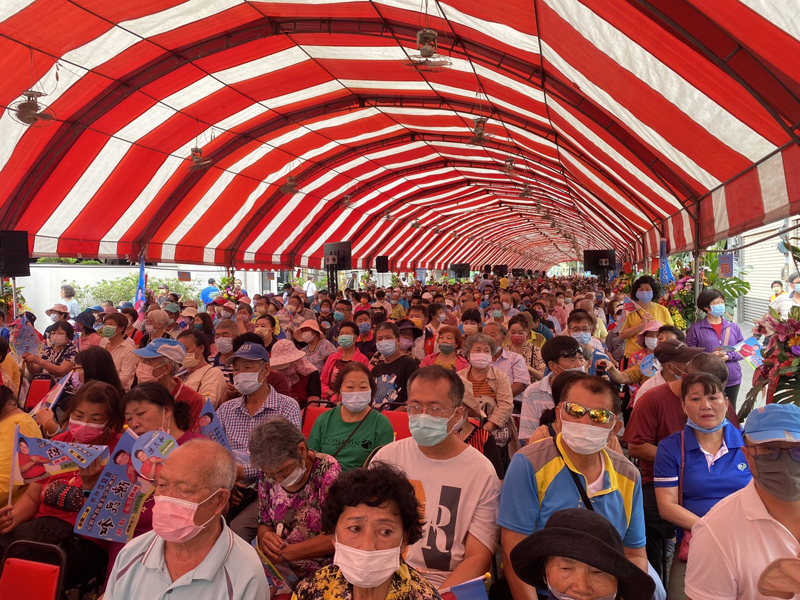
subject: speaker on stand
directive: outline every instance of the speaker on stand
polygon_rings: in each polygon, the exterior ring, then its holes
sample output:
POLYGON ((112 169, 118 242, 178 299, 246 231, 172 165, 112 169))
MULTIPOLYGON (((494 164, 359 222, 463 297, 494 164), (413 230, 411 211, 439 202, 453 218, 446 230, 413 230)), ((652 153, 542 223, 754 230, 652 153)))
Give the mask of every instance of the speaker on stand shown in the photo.
POLYGON ((12 279, 12 295, 13 301, 12 313, 15 318, 17 314, 16 277, 30 277, 30 262, 27 231, 8 231, 0 231, 0 277, 12 279))

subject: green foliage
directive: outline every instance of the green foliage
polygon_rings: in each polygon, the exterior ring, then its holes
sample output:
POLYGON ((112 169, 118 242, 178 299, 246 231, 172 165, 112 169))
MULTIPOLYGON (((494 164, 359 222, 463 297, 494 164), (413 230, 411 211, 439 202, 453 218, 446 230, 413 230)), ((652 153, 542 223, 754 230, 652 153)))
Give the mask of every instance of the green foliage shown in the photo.
POLYGON ((100 261, 95 259, 85 260, 73 258, 45 257, 42 257, 36 260, 36 264, 59 264, 82 265, 98 265, 105 264, 100 261))
MULTIPOLYGON (((125 276, 111 280, 102 280, 95 284, 82 286, 74 282, 62 282, 73 286, 76 292, 76 299, 81 307, 96 305, 105 300, 111 300, 116 306, 121 302, 132 302, 135 297, 138 283, 138 273, 131 273, 125 276)), ((183 295, 184 299, 195 298, 199 297, 200 286, 193 282, 182 282, 172 278, 164 278, 148 277, 147 284, 148 289, 156 290, 160 284, 165 284, 169 287, 170 291, 183 295)))

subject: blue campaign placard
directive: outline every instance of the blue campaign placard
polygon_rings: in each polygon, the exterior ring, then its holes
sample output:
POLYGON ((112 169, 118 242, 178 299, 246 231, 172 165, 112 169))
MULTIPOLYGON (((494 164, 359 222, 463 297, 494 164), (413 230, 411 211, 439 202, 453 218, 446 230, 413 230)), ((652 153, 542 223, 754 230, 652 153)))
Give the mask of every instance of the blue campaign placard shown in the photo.
POLYGON ((648 377, 652 377, 656 375, 659 371, 660 365, 658 361, 653 354, 645 356, 639 363, 640 370, 644 376, 648 377))
POLYGON ((219 443, 230 450, 225 432, 218 418, 213 405, 210 400, 207 400, 198 421, 200 428, 200 433, 205 436, 219 443))
MULTIPOLYGON (((108 541, 125 543, 131 539, 144 503, 154 490, 153 484, 140 476, 134 465, 133 457, 138 436, 129 428, 124 433, 111 453, 107 464, 90 495, 78 515, 74 529, 75 533, 108 541)), ((174 439, 165 434, 169 439, 165 441, 168 446, 175 447, 174 439)), ((153 438, 146 435, 146 441, 153 441, 153 438)))
POLYGON ((107 446, 88 445, 21 436, 17 427, 15 434, 13 452, 11 485, 22 485, 47 479, 53 476, 87 467, 97 459, 105 460, 108 456, 107 446))

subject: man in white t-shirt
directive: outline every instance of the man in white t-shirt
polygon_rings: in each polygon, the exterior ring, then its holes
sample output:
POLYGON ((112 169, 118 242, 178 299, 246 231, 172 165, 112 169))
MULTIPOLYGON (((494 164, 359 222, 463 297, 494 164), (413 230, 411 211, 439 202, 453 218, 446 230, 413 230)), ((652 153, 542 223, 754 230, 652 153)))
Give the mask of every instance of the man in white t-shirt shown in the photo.
POLYGON ((307 298, 308 298, 309 302, 313 301, 313 299, 317 292, 317 288, 313 280, 311 275, 309 275, 306 282, 303 286, 303 289, 307 298))
POLYGON ((465 385, 453 370, 431 365, 417 371, 408 380, 408 401, 409 425, 412 437, 389 444, 377 452, 373 460, 392 464, 402 468, 414 486, 424 514, 423 538, 408 548, 406 562, 420 572, 439 590, 482 576, 488 570, 495 549, 498 529, 496 523, 499 501, 500 485, 491 462, 477 450, 461 441, 453 432, 466 416, 466 407, 462 405, 465 385))
POLYGON ((800 408, 793 404, 769 404, 750 413, 744 427, 744 451, 753 479, 746 487, 720 501, 693 527, 685 583, 686 600, 766 600, 770 598, 795 598, 800 586, 797 575, 800 562, 800 462, 793 453, 800 453, 800 408))

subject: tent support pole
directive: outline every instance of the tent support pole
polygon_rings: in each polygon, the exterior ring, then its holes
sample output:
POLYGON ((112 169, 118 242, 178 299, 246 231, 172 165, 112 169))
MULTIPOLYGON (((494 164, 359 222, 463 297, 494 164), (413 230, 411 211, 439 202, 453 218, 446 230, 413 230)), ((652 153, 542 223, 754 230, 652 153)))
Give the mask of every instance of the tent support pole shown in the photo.
POLYGON ((17 294, 16 279, 14 276, 12 279, 12 302, 13 306, 12 309, 12 313, 15 320, 17 316, 17 294))

